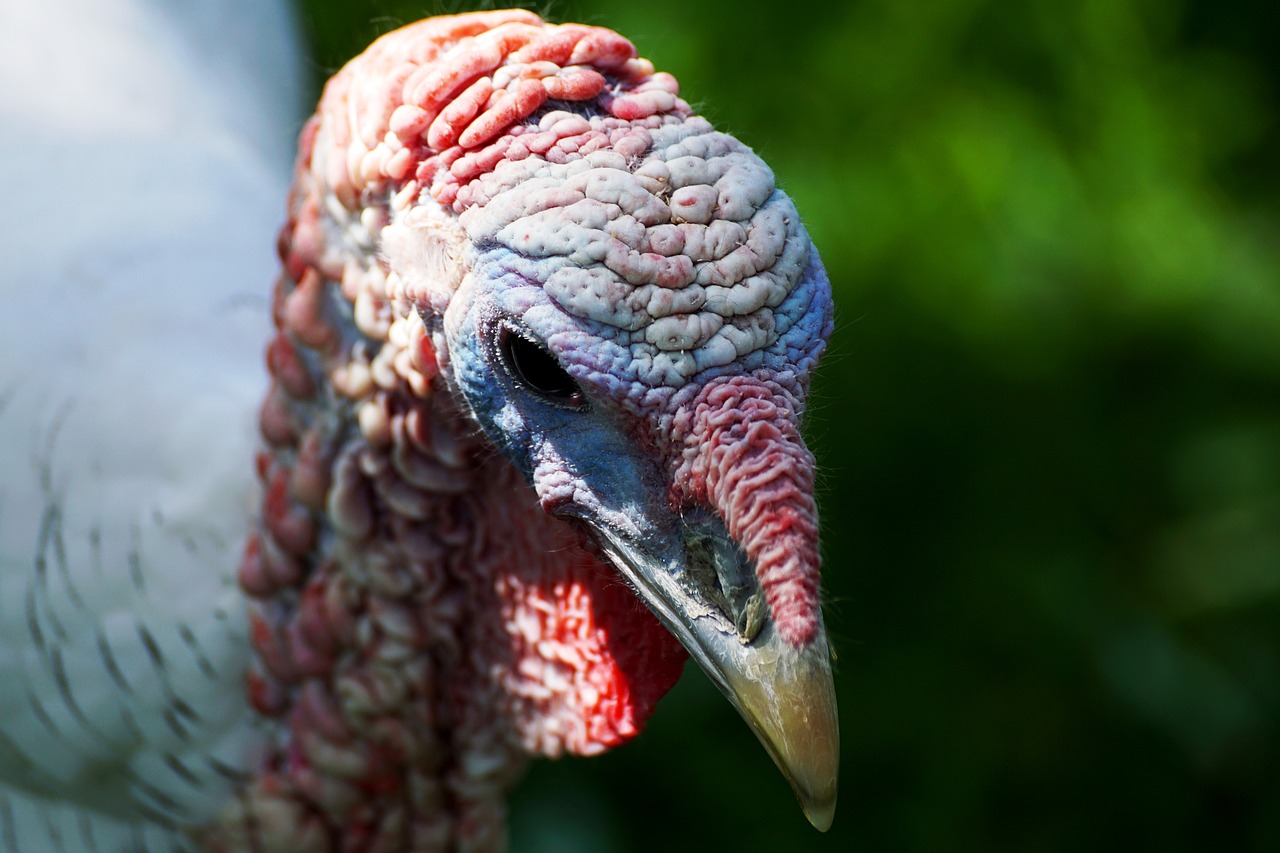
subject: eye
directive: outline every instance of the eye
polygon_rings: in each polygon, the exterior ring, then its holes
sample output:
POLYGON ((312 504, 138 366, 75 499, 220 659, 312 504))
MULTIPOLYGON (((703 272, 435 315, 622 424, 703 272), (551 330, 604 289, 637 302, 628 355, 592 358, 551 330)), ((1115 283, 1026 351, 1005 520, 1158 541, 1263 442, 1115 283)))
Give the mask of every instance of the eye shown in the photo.
POLYGON ((529 390, 551 402, 575 408, 585 407, 585 398, 579 385, 561 366, 555 357, 541 345, 525 337, 516 330, 504 326, 500 329, 498 344, 507 368, 511 375, 529 390))

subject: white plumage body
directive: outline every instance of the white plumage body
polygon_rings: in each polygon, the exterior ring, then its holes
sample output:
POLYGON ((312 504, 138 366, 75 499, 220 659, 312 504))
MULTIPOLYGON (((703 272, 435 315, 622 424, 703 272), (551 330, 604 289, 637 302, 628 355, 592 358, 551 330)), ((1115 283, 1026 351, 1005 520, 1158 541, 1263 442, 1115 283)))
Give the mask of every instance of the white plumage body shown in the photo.
POLYGON ((255 411, 265 383, 262 357, 269 321, 265 298, 277 267, 271 239, 280 220, 301 99, 292 22, 282 4, 127 0, 63 0, 41 4, 8 4, 0 13, 0 254, 0 575, 0 851, 168 849, 178 840, 162 824, 207 817, 253 749, 242 678, 249 652, 245 610, 233 575, 254 507, 255 411), (130 826, 140 815, 157 820, 144 832, 130 826))

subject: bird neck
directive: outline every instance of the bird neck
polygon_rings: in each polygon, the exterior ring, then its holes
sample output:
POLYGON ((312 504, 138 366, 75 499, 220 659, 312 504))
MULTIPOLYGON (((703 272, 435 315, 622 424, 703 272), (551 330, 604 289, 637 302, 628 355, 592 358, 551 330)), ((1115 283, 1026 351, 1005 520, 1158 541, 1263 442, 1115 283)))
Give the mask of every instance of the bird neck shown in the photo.
POLYGON ((246 546, 238 580, 250 600, 251 639, 255 662, 246 685, 251 703, 268 725, 267 745, 220 819, 205 832, 209 848, 302 851, 340 849, 500 849, 504 840, 504 798, 529 755, 594 754, 633 737, 683 668, 684 652, 573 527, 542 512, 530 487, 463 414, 439 373, 441 363, 416 314, 395 310, 381 298, 378 262, 325 263, 323 246, 305 238, 317 210, 295 192, 293 216, 280 243, 285 268, 275 292, 276 337, 267 350, 272 385, 260 414, 265 447, 257 462, 263 490, 260 524, 246 546))

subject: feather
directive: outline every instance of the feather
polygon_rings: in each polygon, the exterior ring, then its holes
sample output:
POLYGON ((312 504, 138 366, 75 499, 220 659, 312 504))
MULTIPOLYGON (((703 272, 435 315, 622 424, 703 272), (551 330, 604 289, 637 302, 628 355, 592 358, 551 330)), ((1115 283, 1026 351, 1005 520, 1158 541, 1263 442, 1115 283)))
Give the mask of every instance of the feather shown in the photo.
POLYGON ((50 849, 43 826, 61 826, 63 849, 122 849, 139 831, 142 846, 166 850, 173 839, 164 826, 205 820, 249 738, 241 685, 248 658, 247 620, 233 571, 254 511, 251 459, 257 443, 253 413, 262 390, 261 346, 267 323, 262 285, 273 273, 272 245, 301 93, 296 36, 284 4, 54 0, 39 7, 19 4, 5 10, 0 42, 0 145, 7 202, 0 243, 6 262, 0 336, 0 650, 0 810, 0 849, 50 849), (156 819, 140 831, 108 816, 137 820, 140 813, 156 819), (90 806, 66 822, 67 803, 90 806))

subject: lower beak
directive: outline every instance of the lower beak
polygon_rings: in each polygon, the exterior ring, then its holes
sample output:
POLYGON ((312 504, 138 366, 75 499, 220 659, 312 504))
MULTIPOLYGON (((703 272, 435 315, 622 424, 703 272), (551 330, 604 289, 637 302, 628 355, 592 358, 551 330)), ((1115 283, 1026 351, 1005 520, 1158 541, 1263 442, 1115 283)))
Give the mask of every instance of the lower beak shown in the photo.
POLYGON ((825 832, 832 822, 837 794, 839 743, 838 720, 829 653, 824 630, 811 642, 798 648, 783 640, 774 629, 761 597, 742 586, 754 582, 754 574, 721 524, 703 525, 694 536, 671 537, 664 548, 648 543, 637 545, 604 525, 592 527, 612 563, 742 715, 790 783, 808 820, 818 829, 825 832))

